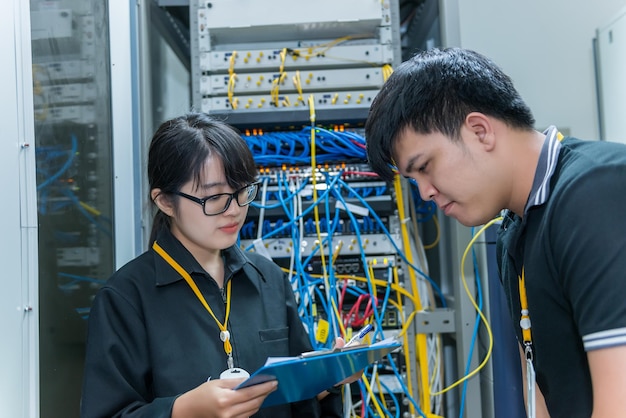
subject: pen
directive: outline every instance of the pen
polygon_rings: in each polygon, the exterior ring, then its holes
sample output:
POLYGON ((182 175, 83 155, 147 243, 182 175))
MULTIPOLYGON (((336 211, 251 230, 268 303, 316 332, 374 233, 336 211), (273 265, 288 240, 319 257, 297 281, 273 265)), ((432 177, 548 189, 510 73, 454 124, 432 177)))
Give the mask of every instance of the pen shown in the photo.
POLYGON ((368 324, 360 330, 359 331, 356 335, 351 338, 348 343, 345 344, 344 347, 352 346, 353 345, 360 344, 366 335, 373 330, 373 326, 372 324, 368 324))

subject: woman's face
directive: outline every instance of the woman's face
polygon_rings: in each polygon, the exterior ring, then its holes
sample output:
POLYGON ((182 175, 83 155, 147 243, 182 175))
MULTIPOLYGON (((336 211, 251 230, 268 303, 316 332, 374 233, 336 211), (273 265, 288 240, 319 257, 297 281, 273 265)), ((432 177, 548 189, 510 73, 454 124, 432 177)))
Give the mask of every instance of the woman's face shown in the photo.
MULTIPOLYGON (((235 244, 240 230, 247 216, 248 206, 240 207, 233 197, 225 212, 217 215, 205 216, 202 205, 181 196, 178 200, 177 210, 171 215, 171 230, 174 236, 195 256, 203 254, 218 252, 235 244)), ((209 156, 204 165, 199 184, 195 185, 192 179, 184 184, 179 191, 201 199, 221 193, 232 193, 236 191, 228 184, 222 162, 217 156, 209 156)))

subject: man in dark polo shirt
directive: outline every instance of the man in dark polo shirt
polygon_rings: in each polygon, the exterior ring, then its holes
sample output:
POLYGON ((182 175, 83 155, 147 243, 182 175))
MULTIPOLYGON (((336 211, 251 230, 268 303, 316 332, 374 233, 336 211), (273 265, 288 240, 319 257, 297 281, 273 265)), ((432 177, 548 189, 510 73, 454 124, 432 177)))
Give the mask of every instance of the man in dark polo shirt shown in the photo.
POLYGON ((536 414, 530 412, 535 406, 527 402, 530 417, 626 417, 626 215, 626 145, 564 137, 553 127, 541 132, 534 130, 534 117, 508 77, 490 60, 472 51, 452 48, 421 53, 399 66, 388 80, 372 104, 366 127, 368 155, 372 167, 383 179, 392 180, 396 172, 417 182, 422 198, 435 201, 442 212, 467 226, 483 225, 504 212, 497 243, 500 273, 519 342, 530 398, 536 400, 536 414))

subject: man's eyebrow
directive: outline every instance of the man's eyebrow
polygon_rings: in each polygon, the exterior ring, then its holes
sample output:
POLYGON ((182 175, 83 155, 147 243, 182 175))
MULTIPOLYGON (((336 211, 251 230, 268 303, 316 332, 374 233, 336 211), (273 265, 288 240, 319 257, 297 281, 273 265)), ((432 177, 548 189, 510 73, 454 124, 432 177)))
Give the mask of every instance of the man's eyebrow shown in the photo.
POLYGON ((413 169, 413 168, 416 163, 422 156, 423 155, 419 154, 409 159, 407 163, 406 162, 405 171, 406 173, 410 173, 413 169))

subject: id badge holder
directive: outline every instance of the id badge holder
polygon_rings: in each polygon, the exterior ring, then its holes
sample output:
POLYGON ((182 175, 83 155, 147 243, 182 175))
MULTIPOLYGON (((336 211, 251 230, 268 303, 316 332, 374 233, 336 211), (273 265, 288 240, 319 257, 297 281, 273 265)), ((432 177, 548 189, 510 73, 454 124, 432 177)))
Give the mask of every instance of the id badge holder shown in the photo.
POLYGON ((527 394, 527 412, 528 418, 536 418, 536 395, 535 386, 536 376, 534 368, 532 361, 532 356, 526 355, 526 372, 527 394))
POLYGON ((241 368, 234 367, 228 369, 224 371, 220 374, 220 379, 229 379, 244 378, 248 378, 250 377, 249 373, 245 370, 241 368))
POLYGON ((220 379, 228 379, 245 378, 249 378, 250 374, 245 370, 241 368, 234 367, 234 363, 232 353, 229 352, 227 360, 227 369, 220 374, 220 379))

